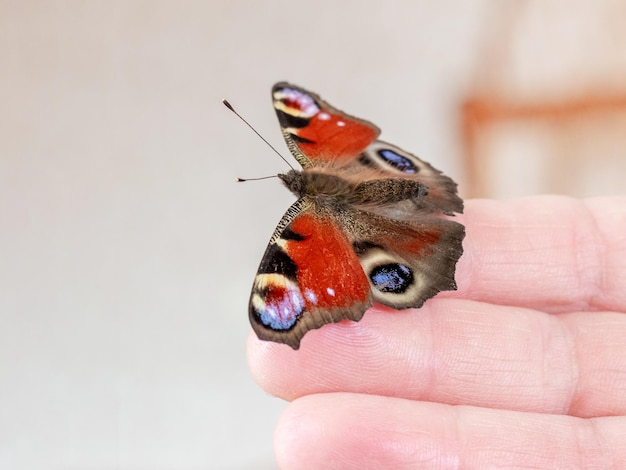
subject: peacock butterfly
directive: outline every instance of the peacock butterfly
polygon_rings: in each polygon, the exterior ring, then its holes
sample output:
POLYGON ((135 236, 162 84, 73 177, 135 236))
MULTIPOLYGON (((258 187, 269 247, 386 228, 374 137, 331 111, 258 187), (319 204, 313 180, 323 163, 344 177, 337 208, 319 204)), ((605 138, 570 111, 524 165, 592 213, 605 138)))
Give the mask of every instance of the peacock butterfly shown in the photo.
POLYGON ((463 202, 456 192, 457 184, 427 163, 393 145, 377 139, 381 130, 370 122, 351 116, 329 105, 316 94, 282 81, 272 88, 273 104, 288 148, 302 167, 302 171, 292 170, 277 176, 298 198, 283 216, 270 240, 254 280, 249 305, 249 316, 252 327, 260 339, 286 344, 297 350, 306 331, 346 319, 358 322, 375 301, 397 309, 417 308, 440 291, 456 289, 455 268, 462 251, 462 243, 465 233, 463 225, 443 217, 462 212, 463 202))

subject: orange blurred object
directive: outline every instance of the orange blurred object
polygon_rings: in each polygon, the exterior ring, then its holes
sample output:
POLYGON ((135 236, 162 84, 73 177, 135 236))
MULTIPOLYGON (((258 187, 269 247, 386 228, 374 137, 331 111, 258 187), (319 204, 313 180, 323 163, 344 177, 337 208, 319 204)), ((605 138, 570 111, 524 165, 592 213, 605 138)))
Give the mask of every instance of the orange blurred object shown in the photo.
POLYGON ((551 0, 546 2, 522 2, 502 4, 505 10, 491 17, 492 29, 487 31, 487 46, 482 55, 473 87, 461 108, 462 130, 467 179, 465 197, 509 197, 540 193, 555 193, 583 196, 626 192, 626 2, 612 0, 589 2, 569 2, 551 0))

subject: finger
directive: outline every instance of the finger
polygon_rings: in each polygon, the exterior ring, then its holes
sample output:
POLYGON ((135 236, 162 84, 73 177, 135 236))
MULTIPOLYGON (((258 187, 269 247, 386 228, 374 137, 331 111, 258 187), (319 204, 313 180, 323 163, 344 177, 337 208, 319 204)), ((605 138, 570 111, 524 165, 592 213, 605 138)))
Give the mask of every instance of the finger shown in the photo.
POLYGON ((465 252, 458 263, 456 279, 460 289, 456 292, 439 294, 444 297, 466 298, 498 304, 523 306, 551 312, 594 310, 626 311, 626 235, 626 198, 602 198, 583 200, 560 197, 543 196, 509 201, 472 200, 466 202, 465 214, 459 218, 466 225, 465 252))
POLYGON ((453 299, 437 299, 417 311, 395 312, 371 309, 359 323, 349 322, 324 326, 305 335, 299 350, 251 338, 248 344, 251 370, 259 384, 271 394, 290 400, 309 394, 342 391, 373 394, 419 400, 526 411, 592 416, 626 414, 626 349, 623 345, 626 334, 626 315, 606 312, 553 315, 517 307, 505 307, 453 299))
POLYGON ((379 468, 400 469, 497 468, 551 469, 562 468, 626 468, 626 421, 624 417, 585 419, 563 416, 535 414, 418 402, 386 397, 351 394, 324 394, 304 397, 291 404, 282 415, 275 433, 275 452, 280 469, 368 469, 379 468))

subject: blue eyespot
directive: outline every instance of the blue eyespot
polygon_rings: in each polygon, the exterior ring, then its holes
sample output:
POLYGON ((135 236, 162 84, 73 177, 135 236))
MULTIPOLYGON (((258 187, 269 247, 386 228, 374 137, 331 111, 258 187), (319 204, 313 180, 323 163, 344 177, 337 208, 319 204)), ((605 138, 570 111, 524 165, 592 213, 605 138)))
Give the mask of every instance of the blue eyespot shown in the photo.
POLYGON ((390 165, 401 171, 405 173, 417 173, 419 169, 410 159, 390 149, 381 149, 377 151, 378 155, 390 165))
POLYGON ((275 284, 271 284, 266 286, 259 292, 255 294, 251 300, 251 310, 264 325, 274 330, 288 330, 295 325, 299 316, 304 310, 305 306, 305 302, 299 289, 294 285, 287 283, 285 285, 275 284))
POLYGON ((369 276, 373 284, 379 291, 387 293, 395 293, 399 294, 404 292, 414 283, 414 278, 412 270, 405 265, 397 263, 391 263, 378 266, 373 269, 369 276))

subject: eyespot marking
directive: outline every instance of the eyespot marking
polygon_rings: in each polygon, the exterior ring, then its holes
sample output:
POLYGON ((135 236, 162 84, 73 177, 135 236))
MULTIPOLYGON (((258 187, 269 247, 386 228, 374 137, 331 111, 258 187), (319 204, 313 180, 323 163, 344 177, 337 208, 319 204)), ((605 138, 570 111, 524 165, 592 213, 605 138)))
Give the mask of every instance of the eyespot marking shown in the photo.
MULTIPOLYGON (((295 116, 309 118, 315 115, 320 109, 319 105, 315 101, 312 96, 296 89, 288 88, 275 89, 274 98, 275 102, 282 102, 281 105, 282 110, 295 116)), ((278 104, 274 106, 278 108, 278 104)))
POLYGON ((252 311, 263 324, 275 330, 287 330, 295 325, 299 315, 304 311, 305 303, 303 296, 295 283, 283 276, 277 275, 259 274, 255 280, 251 302, 251 307, 252 311))
POLYGON ((377 150, 377 154, 386 162, 390 165, 402 172, 407 173, 413 174, 419 172, 419 168, 408 158, 388 148, 382 148, 377 150))
POLYGON ((373 268, 369 275, 371 281, 375 288, 383 292, 400 294, 405 292, 414 282, 414 276, 412 270, 406 265, 398 263, 390 263, 377 266, 373 268))

